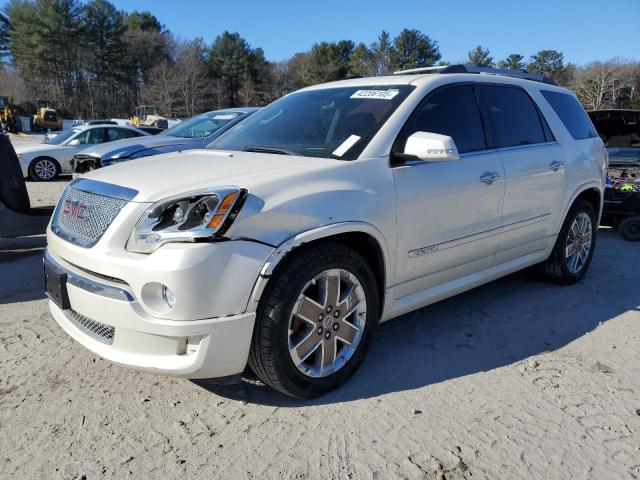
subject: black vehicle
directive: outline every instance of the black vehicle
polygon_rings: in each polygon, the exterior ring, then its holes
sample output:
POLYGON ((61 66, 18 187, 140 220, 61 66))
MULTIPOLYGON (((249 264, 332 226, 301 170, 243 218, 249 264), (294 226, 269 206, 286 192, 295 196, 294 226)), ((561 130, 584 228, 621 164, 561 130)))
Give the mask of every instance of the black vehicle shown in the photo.
POLYGON ((640 241, 640 167, 631 167, 627 168, 610 168, 607 177, 607 186, 605 192, 601 225, 610 226, 618 230, 623 238, 628 241, 640 241))
POLYGON ((598 133, 604 142, 609 154, 609 164, 612 166, 640 166, 640 111, 636 110, 620 109, 612 109, 608 110, 599 110, 587 112, 592 121, 598 133))
POLYGON ((157 127, 143 126, 138 126, 140 127, 136 127, 136 128, 152 135, 157 135, 162 132, 166 130, 166 129, 161 128, 157 127))

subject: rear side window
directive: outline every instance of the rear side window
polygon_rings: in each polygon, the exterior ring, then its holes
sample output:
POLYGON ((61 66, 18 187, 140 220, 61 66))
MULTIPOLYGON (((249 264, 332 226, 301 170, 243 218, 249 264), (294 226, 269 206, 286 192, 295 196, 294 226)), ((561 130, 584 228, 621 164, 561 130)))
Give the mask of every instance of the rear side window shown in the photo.
POLYGON ((596 137, 596 134, 587 114, 577 100, 571 95, 554 91, 542 90, 542 94, 552 107, 555 112, 561 120, 573 138, 577 140, 596 137))
POLYGON ((450 136, 455 142, 460 153, 482 150, 486 148, 484 132, 481 116, 473 90, 472 86, 457 86, 443 89, 429 96, 419 108, 406 133, 407 137, 418 131, 435 133, 450 136))
POLYGON ((108 128, 108 141, 114 141, 122 139, 136 137, 141 135, 136 131, 119 128, 108 128))
POLYGON ((533 101, 525 91, 519 88, 488 85, 480 86, 486 105, 493 123, 496 147, 501 148, 543 143, 547 141, 542 119, 533 101))

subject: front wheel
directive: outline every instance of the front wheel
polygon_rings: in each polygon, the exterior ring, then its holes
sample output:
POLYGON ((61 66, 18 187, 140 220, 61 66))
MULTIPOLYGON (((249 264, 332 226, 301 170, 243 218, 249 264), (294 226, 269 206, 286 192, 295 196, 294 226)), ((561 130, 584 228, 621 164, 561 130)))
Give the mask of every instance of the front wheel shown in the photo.
POLYGON ((33 180, 40 181, 51 181, 56 179, 61 172, 60 167, 56 161, 50 158, 43 157, 34 160, 29 167, 29 175, 33 180))
POLYGON ((303 398, 319 396, 337 387, 348 379, 363 359, 379 317, 378 291, 374 274, 366 260, 355 251, 341 244, 327 243, 315 246, 304 247, 298 252, 293 252, 292 256, 271 280, 259 306, 249 360, 250 367, 263 382, 286 395, 303 398))
POLYGON ((573 284, 577 282, 584 276, 591 262, 596 241, 597 224, 595 211, 591 203, 585 200, 577 200, 571 208, 559 233, 553 250, 550 256, 544 264, 544 270, 548 278, 560 284, 573 284))

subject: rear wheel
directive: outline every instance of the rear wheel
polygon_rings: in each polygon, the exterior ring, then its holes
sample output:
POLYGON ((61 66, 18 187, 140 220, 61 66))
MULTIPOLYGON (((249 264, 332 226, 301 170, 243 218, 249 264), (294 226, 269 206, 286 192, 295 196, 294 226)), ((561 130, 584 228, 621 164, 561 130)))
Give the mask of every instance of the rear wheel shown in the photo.
POLYGON ((619 224, 618 229, 621 235, 625 240, 635 242, 640 241, 640 216, 634 216, 623 219, 619 224))
POLYGON ((560 284, 572 284, 578 282, 585 274, 590 264, 592 258, 596 240, 596 216, 593 206, 585 200, 578 200, 574 204, 567 215, 564 223, 559 233, 553 250, 550 256, 544 264, 544 270, 548 278, 560 284))
POLYGON ((29 167, 29 175, 33 180, 40 181, 51 181, 56 179, 60 173, 60 167, 56 161, 50 158, 42 157, 33 160, 29 167))
POLYGON ((305 248, 293 256, 272 279, 259 308, 252 343, 249 364, 256 375, 265 383, 287 395, 297 397, 314 397, 332 390, 348 379, 363 359, 378 319, 378 295, 376 282, 371 267, 356 251, 339 244, 328 243, 305 248))

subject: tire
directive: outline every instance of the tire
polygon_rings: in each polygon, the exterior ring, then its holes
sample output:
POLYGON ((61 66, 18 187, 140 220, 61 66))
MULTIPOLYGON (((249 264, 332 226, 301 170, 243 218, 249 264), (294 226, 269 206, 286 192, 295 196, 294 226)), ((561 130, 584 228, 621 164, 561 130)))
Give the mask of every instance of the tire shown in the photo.
POLYGON ((29 166, 29 176, 32 180, 39 181, 52 181, 58 178, 61 172, 61 168, 57 161, 49 157, 40 157, 33 160, 29 166))
POLYGON ((597 230, 596 214, 591 203, 585 200, 579 199, 573 204, 566 217, 550 256, 543 264, 543 269, 547 278, 557 283, 567 285, 573 284, 581 280, 588 268, 592 259, 594 249, 596 244, 597 230), (570 250, 569 243, 575 238, 574 221, 580 229, 581 222, 587 218, 589 221, 590 233, 588 242, 586 234, 580 235, 582 239, 574 246, 580 256, 577 262, 573 254, 567 255, 570 250), (586 250, 588 244, 588 253, 586 250))
POLYGON ((633 216, 624 219, 619 223, 618 228, 621 235, 624 240, 632 242, 636 242, 640 241, 640 216, 633 216))
POLYGON ((249 358, 249 366, 261 381, 285 395, 301 398, 313 398, 334 389, 346 381, 355 371, 365 356, 379 319, 378 287, 371 266, 355 250, 340 244, 328 242, 301 248, 293 253, 275 273, 262 296, 258 309, 249 358), (320 298, 334 297, 335 290, 338 302, 321 301, 320 298), (343 337, 351 339, 353 348, 344 343, 343 337), (347 288, 351 294, 345 295, 347 288))

